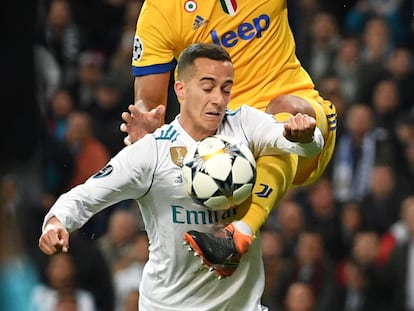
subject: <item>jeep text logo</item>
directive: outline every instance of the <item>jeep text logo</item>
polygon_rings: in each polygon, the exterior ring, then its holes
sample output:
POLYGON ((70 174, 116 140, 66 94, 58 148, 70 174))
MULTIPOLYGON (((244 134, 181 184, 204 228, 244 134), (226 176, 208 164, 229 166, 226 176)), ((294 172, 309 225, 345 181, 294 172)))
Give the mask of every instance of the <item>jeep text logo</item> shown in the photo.
POLYGON ((263 14, 258 17, 253 19, 252 23, 247 22, 240 24, 236 31, 229 31, 222 34, 222 35, 218 34, 216 30, 214 30, 210 33, 214 44, 221 45, 226 48, 229 48, 235 46, 239 40, 250 40, 254 38, 262 38, 262 33, 268 29, 270 24, 270 20, 269 15, 263 14))

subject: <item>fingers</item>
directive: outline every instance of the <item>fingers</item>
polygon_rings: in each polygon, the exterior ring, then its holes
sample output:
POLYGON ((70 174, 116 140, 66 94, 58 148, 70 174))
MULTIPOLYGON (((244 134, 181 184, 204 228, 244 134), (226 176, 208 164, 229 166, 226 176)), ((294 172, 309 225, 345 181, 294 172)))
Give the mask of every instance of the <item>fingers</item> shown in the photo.
POLYGON ((69 234, 67 230, 61 230, 59 233, 60 237, 59 244, 57 244, 62 246, 62 252, 68 252, 69 248, 69 234))
POLYGON ((44 232, 41 236, 39 240, 39 247, 45 254, 50 255, 54 254, 60 251, 64 252, 68 252, 69 248, 69 232, 65 229, 59 228, 55 228, 44 232))
MULTIPOLYGON (((134 117, 133 117, 132 113, 124 112, 121 115, 121 117, 125 123, 121 123, 120 126, 120 131, 126 133, 128 133, 129 128, 128 127, 128 123, 131 124, 133 120, 134 117)), ((127 146, 131 145, 132 143, 131 139, 129 135, 127 135, 124 139, 123 143, 127 146)), ((130 107, 132 106, 133 107, 131 104, 130 107)))
POLYGON ((290 140, 295 142, 304 143, 311 142, 313 139, 313 135, 316 125, 316 120, 312 117, 308 115, 299 113, 294 116, 290 117, 285 125, 285 137, 290 140))
POLYGON ((126 123, 122 123, 121 125, 120 123, 120 131, 123 132, 127 132, 127 124, 126 123))
POLYGON ((124 144, 127 146, 131 145, 132 143, 130 136, 129 135, 125 137, 124 140, 124 144))
POLYGON ((133 120, 133 116, 129 113, 127 112, 123 112, 121 115, 121 117, 123 120, 124 121, 127 123, 129 123, 133 120))
POLYGON ((316 125, 316 120, 312 117, 308 115, 299 113, 294 116, 291 116, 288 120, 287 124, 290 129, 296 131, 307 130, 315 127, 316 125))
POLYGON ((129 105, 128 108, 129 112, 124 112, 120 115, 124 122, 120 126, 120 131, 128 134, 124 139, 124 145, 130 145, 147 134, 152 132, 156 130, 159 126, 163 124, 164 117, 166 109, 165 105, 160 105, 153 109, 149 111, 145 110, 141 110, 140 103, 142 104, 142 101, 138 101, 135 105, 129 105))
POLYGON ((149 110, 143 105, 142 101, 138 101, 135 105, 129 105, 128 109, 132 115, 138 115, 142 112, 146 112, 149 110))
MULTIPOLYGON (((141 113, 139 109, 134 105, 129 105, 128 108, 129 112, 123 112, 121 115, 122 120, 128 124, 129 123, 133 122, 134 118, 134 116, 139 116, 141 113)), ((122 130, 121 128, 121 130, 126 132, 126 130, 122 130)))

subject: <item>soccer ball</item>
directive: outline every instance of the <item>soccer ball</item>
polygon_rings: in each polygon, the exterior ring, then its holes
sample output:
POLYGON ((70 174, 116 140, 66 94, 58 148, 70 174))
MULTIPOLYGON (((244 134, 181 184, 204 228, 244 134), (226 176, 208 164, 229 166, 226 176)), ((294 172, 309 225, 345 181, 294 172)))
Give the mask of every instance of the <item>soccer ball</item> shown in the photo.
POLYGON ((183 161, 183 181, 186 192, 198 203, 212 210, 224 210, 241 203, 247 199, 250 195, 255 181, 256 173, 256 163, 253 155, 248 147, 233 138, 221 135, 209 136, 195 145, 186 155, 183 161))

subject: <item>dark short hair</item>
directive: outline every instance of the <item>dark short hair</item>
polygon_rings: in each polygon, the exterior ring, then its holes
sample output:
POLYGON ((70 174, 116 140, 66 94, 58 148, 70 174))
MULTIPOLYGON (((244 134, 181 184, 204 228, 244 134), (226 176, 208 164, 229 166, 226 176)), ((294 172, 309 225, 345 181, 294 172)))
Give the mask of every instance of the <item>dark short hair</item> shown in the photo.
POLYGON ((221 61, 226 62, 224 61, 232 62, 230 55, 221 46, 213 44, 205 43, 194 43, 183 50, 179 57, 177 65, 177 69, 178 77, 185 71, 185 69, 193 65, 195 60, 199 58, 207 58, 213 60, 221 61))

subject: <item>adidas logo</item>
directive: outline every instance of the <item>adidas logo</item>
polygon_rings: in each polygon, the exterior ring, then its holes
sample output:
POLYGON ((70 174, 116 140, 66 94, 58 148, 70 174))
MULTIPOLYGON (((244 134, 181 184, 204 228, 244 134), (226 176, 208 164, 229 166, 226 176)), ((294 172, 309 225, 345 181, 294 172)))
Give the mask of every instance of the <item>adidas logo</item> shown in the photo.
POLYGON ((204 25, 209 21, 206 20, 202 17, 198 15, 195 18, 194 22, 193 23, 192 29, 195 30, 204 25))

